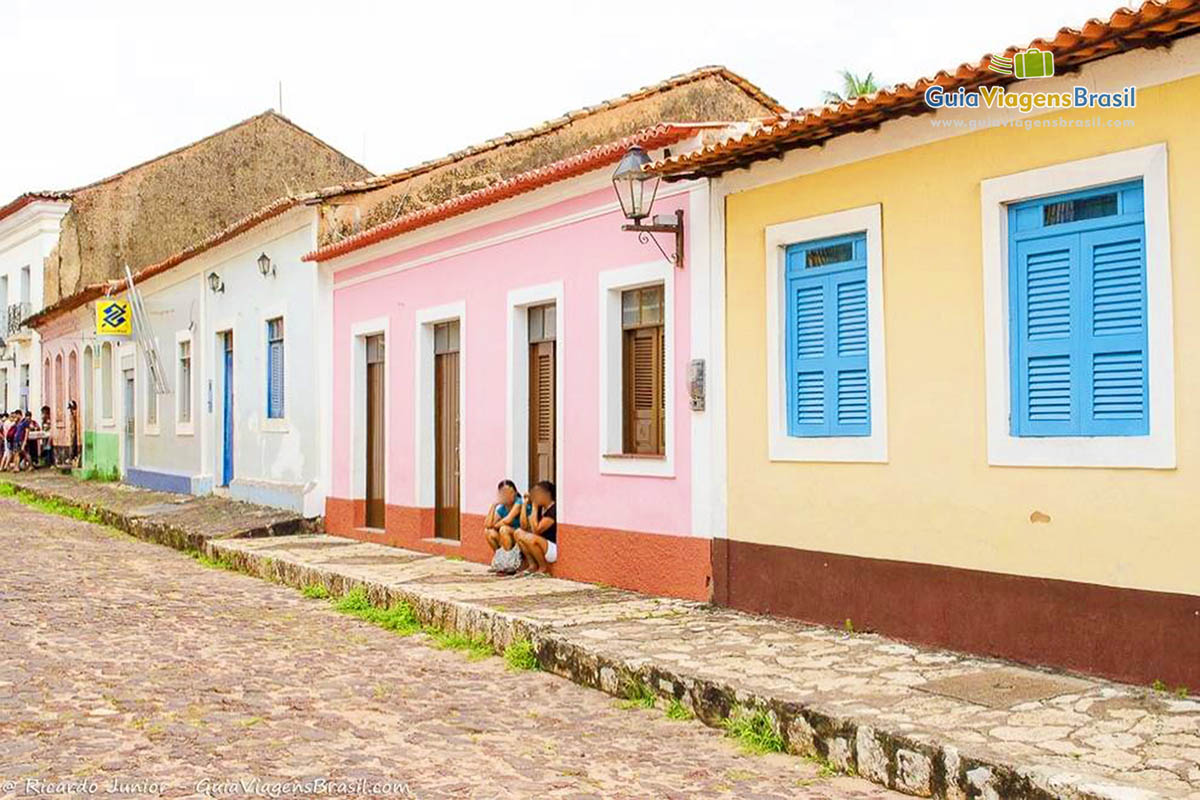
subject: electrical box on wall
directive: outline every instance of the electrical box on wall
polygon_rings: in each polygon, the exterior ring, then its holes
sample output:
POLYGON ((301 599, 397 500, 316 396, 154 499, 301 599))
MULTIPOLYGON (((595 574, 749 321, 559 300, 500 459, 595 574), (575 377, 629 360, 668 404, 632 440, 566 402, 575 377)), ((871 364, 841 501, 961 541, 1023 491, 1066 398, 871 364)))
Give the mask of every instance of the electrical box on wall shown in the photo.
POLYGON ((706 385, 705 380, 706 365, 704 359, 694 359, 689 362, 688 373, 688 388, 690 400, 690 408, 695 411, 701 411, 705 410, 706 385))

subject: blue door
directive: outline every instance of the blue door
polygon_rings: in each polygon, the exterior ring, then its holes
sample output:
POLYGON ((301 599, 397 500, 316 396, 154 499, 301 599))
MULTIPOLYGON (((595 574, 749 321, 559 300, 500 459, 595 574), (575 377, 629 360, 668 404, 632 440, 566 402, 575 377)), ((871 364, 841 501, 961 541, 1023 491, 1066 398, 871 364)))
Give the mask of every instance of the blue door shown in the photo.
POLYGON ((233 389, 233 335, 231 331, 222 335, 223 345, 223 376, 223 408, 222 421, 223 437, 222 486, 228 486, 233 479, 234 471, 233 451, 234 421, 233 404, 234 400, 233 389))

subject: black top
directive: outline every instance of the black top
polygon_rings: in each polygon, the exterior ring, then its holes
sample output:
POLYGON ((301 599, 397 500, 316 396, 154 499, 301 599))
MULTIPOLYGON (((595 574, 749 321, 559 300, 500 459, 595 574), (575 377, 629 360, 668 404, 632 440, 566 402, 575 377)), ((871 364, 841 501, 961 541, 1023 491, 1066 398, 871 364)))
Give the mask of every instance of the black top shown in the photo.
POLYGON ((552 503, 541 512, 540 518, 547 518, 551 520, 551 523, 540 535, 547 540, 556 543, 556 504, 552 503))

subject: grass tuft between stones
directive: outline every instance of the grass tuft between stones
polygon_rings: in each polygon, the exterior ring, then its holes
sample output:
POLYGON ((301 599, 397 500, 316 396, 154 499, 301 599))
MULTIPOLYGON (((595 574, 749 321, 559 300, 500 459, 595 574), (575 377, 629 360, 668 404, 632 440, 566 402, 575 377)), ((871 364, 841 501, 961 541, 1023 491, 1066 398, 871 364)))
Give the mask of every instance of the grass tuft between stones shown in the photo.
POLYGON ((464 652, 470 661, 481 660, 494 655, 494 650, 488 641, 481 637, 443 631, 428 625, 424 631, 430 638, 435 646, 441 649, 450 649, 464 652))
POLYGON ((11 497, 25 505, 37 510, 95 524, 105 525, 103 519, 96 513, 53 498, 48 499, 40 497, 31 492, 18 488, 9 482, 0 482, 0 497, 11 497))
POLYGON ((726 735, 734 739, 748 752, 756 754, 781 753, 785 751, 785 742, 775 722, 767 712, 761 709, 752 711, 738 708, 723 723, 726 735))
POLYGON ((686 721, 694 719, 695 715, 690 709, 677 698, 672 698, 666 709, 666 716, 670 719, 680 721, 686 721))
MULTIPOLYGON (((470 660, 479 660, 494 655, 494 650, 486 638, 447 631, 431 625, 422 625, 410 605, 402 600, 385 607, 372 603, 364 586, 358 586, 340 597, 330 599, 333 609, 402 635, 424 633, 435 647, 464 652, 470 660)), ((321 584, 310 584, 302 590, 305 597, 317 599, 330 597, 328 590, 321 584)))
POLYGON ((219 556, 213 557, 208 555, 204 551, 196 549, 185 550, 185 554, 193 559, 202 566, 212 569, 219 569, 231 571, 236 571, 236 565, 229 561, 219 556))
POLYGON ((372 604, 364 587, 359 586, 342 596, 333 600, 332 605, 334 610, 363 620, 388 630, 404 635, 410 635, 420 632, 422 628, 411 607, 406 602, 398 602, 386 607, 377 606, 372 604))
POLYGON ((322 584, 316 583, 312 583, 303 587, 302 594, 305 598, 310 599, 326 600, 331 597, 330 593, 326 587, 322 584))
POLYGON ((619 702, 620 707, 627 710, 637 708, 650 709, 655 707, 657 698, 653 690, 639 679, 627 684, 625 688, 625 700, 619 702))
POLYGON ((540 669, 535 648, 529 639, 515 639, 504 650, 503 657, 509 669, 516 671, 526 671, 540 669))

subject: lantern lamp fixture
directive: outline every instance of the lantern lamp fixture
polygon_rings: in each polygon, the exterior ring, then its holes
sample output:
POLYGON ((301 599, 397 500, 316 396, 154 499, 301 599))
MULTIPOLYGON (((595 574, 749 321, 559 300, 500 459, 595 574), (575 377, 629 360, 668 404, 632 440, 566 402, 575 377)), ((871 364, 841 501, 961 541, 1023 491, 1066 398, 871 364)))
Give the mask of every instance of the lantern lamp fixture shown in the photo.
POLYGON ((673 215, 659 215, 652 217, 649 224, 642 222, 650 215, 660 179, 658 175, 645 171, 644 167, 652 161, 643 148, 635 146, 630 148, 622 158, 612 176, 612 181, 624 216, 631 222, 622 226, 622 230, 636 232, 641 243, 653 243, 667 261, 682 269, 684 265, 684 213, 682 209, 676 210, 673 215), (675 253, 669 256, 655 237, 654 233, 670 233, 675 235, 675 253))
POLYGON ((260 273, 263 277, 274 276, 276 273, 275 266, 269 256, 264 252, 257 258, 257 263, 260 273))
POLYGON ((207 277, 208 284, 210 289, 213 293, 224 293, 225 287, 220 275, 215 272, 210 272, 207 277))

